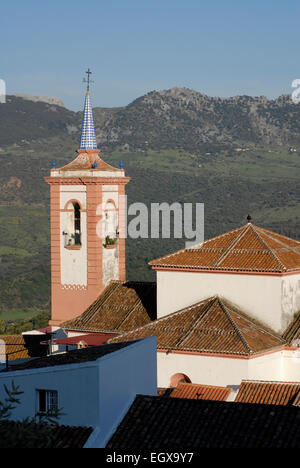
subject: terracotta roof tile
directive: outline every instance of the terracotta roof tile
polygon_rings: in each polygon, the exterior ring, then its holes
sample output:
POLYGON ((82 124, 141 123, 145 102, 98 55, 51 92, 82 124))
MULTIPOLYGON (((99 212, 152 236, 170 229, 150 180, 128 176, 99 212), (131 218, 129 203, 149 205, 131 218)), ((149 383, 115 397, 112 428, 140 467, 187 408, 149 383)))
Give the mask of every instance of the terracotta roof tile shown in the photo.
POLYGON ((284 346, 285 341, 272 331, 250 318, 241 311, 223 299, 214 297, 159 319, 138 329, 122 334, 108 342, 115 342, 139 339, 151 336, 157 336, 157 348, 171 350, 249 355, 284 346))
POLYGON ((266 404, 273 405, 289 405, 294 404, 299 405, 300 391, 300 382, 276 382, 254 381, 242 381, 235 399, 235 402, 244 403, 266 404))
POLYGON ((28 349, 26 346, 25 340, 23 335, 0 335, 0 355, 4 353, 8 355, 8 361, 19 359, 26 359, 31 357, 28 349), (5 342, 5 347, 1 344, 1 340, 5 342))
POLYGON ((111 172, 120 171, 120 169, 115 168, 102 160, 98 155, 99 150, 78 150, 78 156, 71 162, 60 168, 56 170, 61 171, 71 171, 91 169, 95 171, 107 171, 111 172), (95 169, 94 166, 95 161, 97 165, 95 169))
POLYGON ((88 309, 80 316, 62 324, 61 327, 70 330, 109 332, 124 332, 144 325, 156 318, 156 284, 152 283, 112 281, 88 309))
POLYGON ((169 389, 168 395, 164 395, 173 398, 182 398, 202 400, 226 401, 233 389, 227 387, 213 386, 196 384, 188 383, 180 383, 177 387, 173 389, 169 389))
POLYGON ((299 313, 286 329, 282 336, 290 345, 295 345, 298 340, 297 346, 299 346, 300 344, 300 313, 299 313))
POLYGON ((295 397, 293 401, 293 406, 300 406, 300 390, 296 396, 295 394, 295 397))
POLYGON ((260 230, 269 238, 267 239, 272 239, 282 244, 282 243, 292 248, 300 250, 300 242, 296 240, 279 234, 269 230, 260 228, 260 230))
POLYGON ((155 268, 185 268, 221 271, 244 271, 281 273, 286 272, 300 270, 300 242, 248 223, 248 224, 239 228, 216 237, 196 246, 173 253, 152 261, 149 263, 155 268))

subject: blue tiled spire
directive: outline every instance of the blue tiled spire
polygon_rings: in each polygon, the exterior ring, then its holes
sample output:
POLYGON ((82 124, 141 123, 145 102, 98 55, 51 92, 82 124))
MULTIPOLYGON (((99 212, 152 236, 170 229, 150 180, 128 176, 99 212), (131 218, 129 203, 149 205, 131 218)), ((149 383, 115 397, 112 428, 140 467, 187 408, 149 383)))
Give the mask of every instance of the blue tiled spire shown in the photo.
POLYGON ((94 123, 89 88, 90 80, 89 76, 91 73, 89 69, 87 73, 88 77, 87 83, 88 83, 86 96, 85 99, 84 111, 83 115, 81 135, 80 141, 80 145, 79 149, 97 149, 97 143, 96 139, 94 123))

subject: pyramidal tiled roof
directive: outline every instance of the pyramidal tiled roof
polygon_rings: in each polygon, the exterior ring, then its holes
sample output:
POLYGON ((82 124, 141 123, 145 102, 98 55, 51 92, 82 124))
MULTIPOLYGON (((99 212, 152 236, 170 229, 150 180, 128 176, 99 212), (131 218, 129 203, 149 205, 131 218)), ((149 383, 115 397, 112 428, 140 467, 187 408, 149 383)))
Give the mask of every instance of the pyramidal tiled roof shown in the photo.
POLYGON ((281 337, 254 320, 226 301, 218 297, 214 297, 161 318, 147 325, 109 340, 109 342, 129 341, 153 336, 157 336, 157 348, 163 350, 173 350, 182 351, 237 354, 247 356, 283 346, 285 342, 281 337))
POLYGON ((191 248, 184 249, 174 253, 149 262, 155 268, 165 268, 198 269, 222 271, 241 271, 264 272, 282 273, 300 270, 300 242, 249 223, 241 227, 218 236, 191 248))
POLYGON ((112 281, 91 305, 79 317, 63 323, 60 327, 70 330, 75 330, 89 332, 112 332, 121 333, 144 325, 150 322, 156 318, 156 284, 149 282, 138 282, 128 281, 124 282, 118 281, 112 281))
POLYGON ((71 162, 59 169, 61 171, 68 171, 89 170, 93 169, 96 172, 101 172, 105 171, 110 172, 118 172, 121 170, 114 167, 102 160, 98 155, 101 150, 77 150, 78 154, 76 158, 71 162))

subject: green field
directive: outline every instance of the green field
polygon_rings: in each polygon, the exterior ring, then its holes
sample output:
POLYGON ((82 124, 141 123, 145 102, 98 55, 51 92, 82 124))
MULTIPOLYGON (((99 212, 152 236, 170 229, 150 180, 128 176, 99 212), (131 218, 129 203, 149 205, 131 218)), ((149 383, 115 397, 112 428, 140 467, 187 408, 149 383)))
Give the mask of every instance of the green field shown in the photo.
POLYGON ((7 322, 13 321, 28 320, 32 319, 38 315, 39 311, 27 309, 28 310, 20 309, 22 310, 15 309, 12 309, 8 310, 4 310, 0 312, 0 320, 3 320, 7 322))

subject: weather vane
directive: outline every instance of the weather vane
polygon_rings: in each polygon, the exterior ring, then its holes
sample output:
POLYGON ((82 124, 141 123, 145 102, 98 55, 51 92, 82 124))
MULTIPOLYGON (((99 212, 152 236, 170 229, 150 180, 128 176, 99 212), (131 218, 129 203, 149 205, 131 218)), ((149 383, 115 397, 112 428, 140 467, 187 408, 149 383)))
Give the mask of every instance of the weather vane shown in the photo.
POLYGON ((90 79, 90 76, 92 73, 89 68, 85 73, 87 74, 87 78, 83 78, 83 82, 86 83, 87 83, 87 91, 91 90, 90 89, 90 83, 94 83, 95 82, 90 79))

